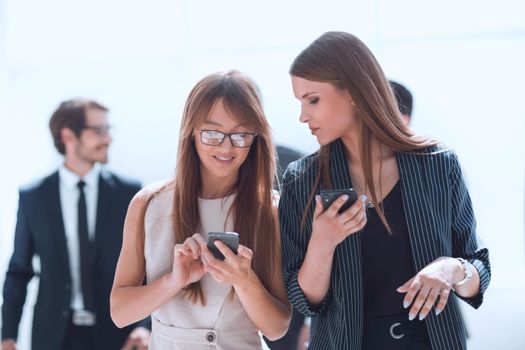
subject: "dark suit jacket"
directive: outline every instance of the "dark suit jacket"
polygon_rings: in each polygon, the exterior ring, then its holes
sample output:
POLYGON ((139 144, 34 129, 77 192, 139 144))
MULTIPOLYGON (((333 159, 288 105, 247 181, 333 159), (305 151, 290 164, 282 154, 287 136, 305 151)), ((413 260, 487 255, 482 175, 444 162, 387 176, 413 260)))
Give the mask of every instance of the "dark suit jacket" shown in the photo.
MULTIPOLYGON (((20 195, 13 254, 10 261, 3 290, 2 321, 2 338, 17 338, 19 324, 26 297, 27 285, 34 275, 32 259, 35 254, 40 258, 39 292, 34 309, 32 336, 32 349, 59 350, 63 341, 70 316, 71 288, 71 274, 61 209, 59 190, 59 176, 56 172, 34 184, 20 190, 20 195)), ((99 182, 98 200, 93 261, 94 287, 97 321, 95 327, 95 339, 96 349, 120 349, 134 325, 119 330, 110 319, 109 298, 117 262, 122 243, 123 225, 129 202, 140 188, 140 183, 127 180, 105 171, 101 171, 99 182)))
POLYGON ((281 145, 276 146, 277 157, 278 163, 277 162, 278 170, 277 168, 278 178, 279 182, 282 182, 282 177, 288 165, 292 162, 300 158, 301 158, 302 154, 298 151, 281 145))
MULTIPOLYGON (((302 230, 300 222, 314 184, 317 168, 317 158, 315 154, 290 164, 284 177, 284 183, 279 206, 283 255, 283 277, 289 300, 297 310, 312 318, 310 349, 350 349, 357 350, 361 348, 363 325, 363 296, 360 234, 354 234, 348 237, 336 247, 334 257, 329 291, 320 306, 315 308, 310 305, 298 283, 298 273, 305 256, 312 228, 311 224, 314 206, 309 209, 306 226, 302 230)), ((440 256, 463 257, 475 266, 480 276, 480 291, 477 296, 464 300, 476 308, 480 306, 491 275, 487 249, 479 246, 476 235, 474 215, 471 202, 456 155, 450 150, 434 147, 416 153, 398 153, 397 158, 403 202, 412 252, 411 257, 417 272, 440 256)), ((444 311, 437 317, 433 311, 425 319, 433 349, 446 350, 466 349, 465 329, 457 302, 457 295, 451 293, 444 311)), ((343 143, 338 139, 330 145, 330 169, 333 188, 352 188, 343 143)), ((319 188, 314 189, 318 195, 319 188)))
MULTIPOLYGON (((273 350, 288 350, 297 348, 298 338, 304 322, 304 315, 300 313, 296 310, 292 308, 292 315, 287 333, 281 338, 272 342, 265 337, 264 339, 269 348, 273 350)), ((283 174, 289 164, 298 159, 303 155, 298 151, 281 145, 277 145, 276 148, 278 164, 277 172, 279 184, 282 183, 283 174)))

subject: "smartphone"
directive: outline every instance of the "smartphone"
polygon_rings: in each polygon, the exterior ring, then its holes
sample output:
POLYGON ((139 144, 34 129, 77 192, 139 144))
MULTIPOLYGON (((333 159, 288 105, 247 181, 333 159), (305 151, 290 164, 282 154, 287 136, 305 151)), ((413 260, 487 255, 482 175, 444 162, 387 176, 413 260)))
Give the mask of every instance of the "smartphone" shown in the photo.
POLYGON ((226 245, 236 254, 238 249, 239 241, 239 237, 238 233, 234 232, 208 232, 207 248, 211 251, 215 258, 222 260, 226 259, 224 256, 215 245, 214 242, 217 240, 219 240, 226 245))
POLYGON ((321 190, 321 199, 324 210, 325 210, 339 197, 344 194, 348 195, 348 199, 338 211, 339 214, 347 210, 350 206, 356 202, 358 197, 356 192, 351 188, 347 189, 341 189, 321 190))

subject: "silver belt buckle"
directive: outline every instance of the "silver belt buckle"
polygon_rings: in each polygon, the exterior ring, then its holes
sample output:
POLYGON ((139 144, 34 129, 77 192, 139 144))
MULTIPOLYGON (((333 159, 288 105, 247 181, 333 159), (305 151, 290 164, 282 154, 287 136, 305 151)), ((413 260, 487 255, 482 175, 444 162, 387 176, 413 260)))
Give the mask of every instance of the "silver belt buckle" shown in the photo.
POLYGON ((96 319, 96 317, 94 313, 86 310, 73 310, 72 321, 73 324, 77 326, 91 326, 95 325, 96 319))
POLYGON ((390 333, 391 337, 395 339, 399 339, 403 338, 405 334, 402 334, 398 335, 394 334, 394 329, 402 324, 400 323, 395 323, 391 325, 390 329, 390 333))

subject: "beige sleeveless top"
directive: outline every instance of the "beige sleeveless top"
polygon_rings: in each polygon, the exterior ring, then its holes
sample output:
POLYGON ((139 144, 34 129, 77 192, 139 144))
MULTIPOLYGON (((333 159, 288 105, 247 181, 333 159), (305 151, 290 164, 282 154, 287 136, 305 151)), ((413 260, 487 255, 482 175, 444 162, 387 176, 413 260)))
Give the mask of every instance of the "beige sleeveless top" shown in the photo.
MULTIPOLYGON (((266 349, 259 333, 247 315, 236 294, 231 295, 232 285, 216 282, 209 274, 205 274, 201 280, 201 285, 206 298, 206 305, 194 304, 184 297, 182 291, 152 313, 152 331, 149 350, 167 349, 180 350, 184 349, 199 350, 227 350, 266 349)), ((145 254, 147 279, 148 284, 171 271, 175 241, 172 220, 173 198, 173 187, 169 186, 161 191, 150 203, 145 214, 145 254)), ((233 231, 232 218, 227 215, 235 196, 230 196, 225 198, 212 200, 198 199, 201 227, 200 233, 207 239, 207 233, 213 231, 233 231)))

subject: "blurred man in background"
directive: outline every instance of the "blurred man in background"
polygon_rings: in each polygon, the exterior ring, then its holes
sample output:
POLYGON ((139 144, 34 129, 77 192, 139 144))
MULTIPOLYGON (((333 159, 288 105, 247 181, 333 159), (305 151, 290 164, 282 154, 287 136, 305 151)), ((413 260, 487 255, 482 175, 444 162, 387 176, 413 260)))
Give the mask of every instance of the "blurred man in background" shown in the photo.
POLYGON ((16 342, 28 284, 35 274, 32 263, 33 256, 37 255, 40 259, 39 288, 33 316, 32 349, 56 350, 61 349, 101 349, 114 350, 124 348, 147 349, 149 331, 145 328, 135 325, 120 330, 110 321, 109 298, 122 239, 123 224, 129 202, 140 188, 139 182, 125 179, 101 168, 108 160, 108 149, 112 141, 106 107, 93 100, 76 99, 63 102, 53 114, 49 124, 55 147, 64 157, 64 162, 56 172, 20 190, 18 213, 14 241, 14 249, 7 271, 3 291, 2 320, 2 350, 16 349, 16 342))

